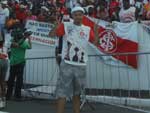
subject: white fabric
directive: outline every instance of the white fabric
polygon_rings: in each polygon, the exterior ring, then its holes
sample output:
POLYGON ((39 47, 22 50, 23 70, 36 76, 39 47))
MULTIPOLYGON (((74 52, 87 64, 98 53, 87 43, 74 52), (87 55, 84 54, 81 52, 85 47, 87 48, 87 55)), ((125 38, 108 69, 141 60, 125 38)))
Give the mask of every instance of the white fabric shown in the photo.
POLYGON ((62 56, 62 60, 63 58, 65 62, 69 64, 78 66, 79 64, 79 66, 86 65, 88 59, 87 52, 87 48, 89 39, 90 29, 89 27, 83 25, 79 26, 76 25, 71 22, 66 22, 65 24, 64 22, 65 31, 65 35, 63 39, 63 45, 62 56))
POLYGON ((130 7, 130 8, 126 10, 123 8, 121 9, 119 13, 120 21, 121 22, 125 23, 132 22, 136 20, 135 15, 136 8, 134 7, 130 7))
POLYGON ((86 10, 87 13, 89 10, 89 8, 94 8, 94 6, 93 5, 89 5, 83 8, 86 10))
POLYGON ((82 7, 78 6, 77 6, 73 8, 71 12, 72 13, 79 11, 83 11, 81 12, 85 13, 84 9, 82 7))
POLYGON ((130 0, 130 5, 135 5, 135 0, 130 0))
POLYGON ((8 2, 7 1, 3 1, 0 3, 7 5, 8 2))
POLYGON ((6 8, 1 10, 0 11, 0 24, 4 25, 6 21, 7 17, 9 17, 9 12, 8 8, 6 8))
POLYGON ((145 4, 148 3, 148 0, 143 0, 144 5, 145 4))
POLYGON ((140 9, 139 13, 138 11, 139 15, 142 15, 143 13, 143 2, 136 2, 135 5, 136 8, 140 9))
POLYGON ((4 11, 5 12, 7 17, 9 17, 10 13, 9 9, 7 8, 5 8, 4 11))
MULTIPOLYGON (((134 42, 136 43, 140 42, 138 40, 138 22, 136 21, 137 22, 126 23, 122 23, 114 21, 113 22, 113 23, 115 27, 111 29, 115 32, 115 34, 123 39, 129 40, 134 42)), ((127 66, 127 65, 118 60, 111 56, 102 56, 101 58, 103 59, 106 64, 109 64, 115 66, 127 66)), ((92 21, 98 24, 98 25, 103 27, 106 28, 106 26, 110 23, 100 20, 99 21, 96 19, 90 18, 88 18, 92 21)), ((100 51, 99 49, 92 44, 90 44, 90 47, 92 47, 94 52, 94 50, 96 50, 96 54, 100 55, 104 54, 105 55, 105 53, 100 51)))
POLYGON ((44 11, 49 11, 49 9, 47 7, 43 6, 40 8, 46 10, 44 11))

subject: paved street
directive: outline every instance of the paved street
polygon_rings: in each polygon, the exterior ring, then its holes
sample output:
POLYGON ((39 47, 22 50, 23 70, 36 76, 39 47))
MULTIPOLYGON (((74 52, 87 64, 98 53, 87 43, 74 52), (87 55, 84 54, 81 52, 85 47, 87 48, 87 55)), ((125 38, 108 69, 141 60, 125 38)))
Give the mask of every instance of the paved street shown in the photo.
MULTIPOLYGON (((29 100, 31 101, 19 102, 14 102, 12 101, 8 102, 7 108, 2 111, 5 113, 5 112, 12 113, 55 113, 55 103, 52 101, 36 100, 31 100, 33 101, 29 100)), ((127 109, 125 109, 117 107, 107 105, 103 104, 99 104, 101 103, 97 104, 92 104, 95 108, 95 110, 91 110, 88 105, 85 105, 81 113, 141 113, 143 112, 134 111, 127 109)), ((66 107, 66 112, 64 113, 73 113, 71 103, 68 103, 66 107)))

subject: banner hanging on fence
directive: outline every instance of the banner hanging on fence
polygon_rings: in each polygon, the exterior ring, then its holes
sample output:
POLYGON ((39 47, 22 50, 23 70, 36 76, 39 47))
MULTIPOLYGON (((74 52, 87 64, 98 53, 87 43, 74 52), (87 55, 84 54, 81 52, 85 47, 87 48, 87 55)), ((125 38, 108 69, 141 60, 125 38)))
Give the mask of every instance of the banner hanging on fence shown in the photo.
POLYGON ((31 36, 32 42, 34 42, 40 44, 51 46, 54 46, 56 43, 56 39, 54 39, 50 37, 49 38, 49 33, 53 26, 52 24, 41 22, 36 21, 28 20, 26 24, 26 28, 33 32, 33 34, 31 36))
POLYGON ((143 21, 141 22, 144 30, 149 34, 150 34, 150 21, 143 21))
MULTIPOLYGON (((138 24, 137 22, 129 23, 125 23, 113 22, 113 25, 108 27, 109 23, 99 20, 87 17, 84 17, 83 21, 84 25, 90 26, 93 30, 96 23, 98 25, 98 29, 99 35, 98 33, 99 41, 99 45, 97 46, 99 53, 104 54, 121 53, 133 53, 138 52, 138 35, 137 37, 138 29, 138 24)), ((119 56, 113 55, 109 57, 109 58, 104 56, 103 58, 105 61, 108 65, 111 58, 111 61, 115 61, 113 63, 113 65, 118 65, 118 60, 122 62, 122 63, 130 66, 134 68, 136 68, 138 67, 137 56, 135 55, 121 55, 119 56)), ((112 64, 112 62, 110 63, 112 64)))

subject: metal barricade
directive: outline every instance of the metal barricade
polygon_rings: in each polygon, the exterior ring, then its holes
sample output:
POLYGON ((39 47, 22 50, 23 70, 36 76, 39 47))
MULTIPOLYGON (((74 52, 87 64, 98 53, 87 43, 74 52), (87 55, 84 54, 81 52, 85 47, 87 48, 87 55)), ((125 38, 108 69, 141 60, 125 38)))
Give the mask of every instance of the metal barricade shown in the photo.
POLYGON ((25 96, 29 96, 33 98, 50 98, 49 96, 53 97, 55 89, 57 77, 58 76, 59 68, 57 64, 56 63, 55 57, 42 57, 38 58, 28 58, 26 64, 24 74, 25 74, 24 79, 24 88, 23 93, 24 91, 25 96))
MULTIPOLYGON (((85 96, 83 96, 82 100, 83 102, 81 107, 84 107, 84 102, 91 102, 94 106, 94 103, 104 103, 113 105, 123 107, 130 109, 135 109, 139 111, 147 112, 149 110, 150 106, 150 65, 149 67, 150 59, 150 52, 140 52, 138 53, 118 53, 114 54, 96 55, 89 55, 89 60, 87 68, 87 83, 85 96), (137 57, 136 56, 138 63, 138 68, 134 69, 126 65, 124 66, 120 66, 120 61, 116 59, 116 64, 114 65, 110 63, 108 64, 107 65, 102 57, 118 56, 116 57, 124 56, 127 58, 128 55, 136 55, 137 57)), ((53 99, 54 97, 55 89, 57 78, 59 74, 59 67, 56 63, 55 57, 47 57, 43 58, 35 58, 27 59, 25 71, 24 85, 24 89, 23 91, 26 96, 31 96, 35 98, 37 97, 40 98, 50 98, 50 95, 53 99)))

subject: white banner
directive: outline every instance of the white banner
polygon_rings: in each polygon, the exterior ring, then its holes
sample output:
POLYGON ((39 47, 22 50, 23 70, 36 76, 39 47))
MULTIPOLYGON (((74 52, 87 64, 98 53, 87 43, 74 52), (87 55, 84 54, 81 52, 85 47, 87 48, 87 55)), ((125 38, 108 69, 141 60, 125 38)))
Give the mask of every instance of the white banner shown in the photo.
POLYGON ((55 38, 56 39, 49 37, 49 33, 53 26, 52 24, 41 22, 30 20, 28 20, 26 24, 26 28, 33 32, 33 34, 31 36, 32 42, 33 42, 44 45, 52 46, 56 45, 56 43, 57 39, 55 38))

